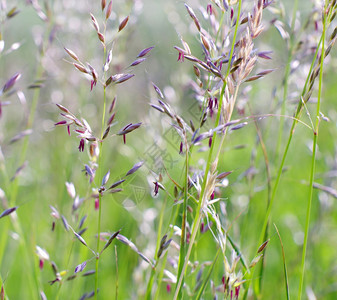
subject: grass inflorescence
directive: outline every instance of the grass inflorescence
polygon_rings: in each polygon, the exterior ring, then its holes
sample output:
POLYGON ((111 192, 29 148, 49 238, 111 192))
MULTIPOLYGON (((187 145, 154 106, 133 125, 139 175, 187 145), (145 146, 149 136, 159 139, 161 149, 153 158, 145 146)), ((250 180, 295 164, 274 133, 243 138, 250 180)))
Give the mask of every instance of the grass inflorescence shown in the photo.
POLYGON ((0 3, 0 270, 0 299, 292 299, 335 299, 336 204, 336 109, 334 103, 335 86, 334 79, 337 1, 333 0, 318 1, 226 0, 171 2, 163 3, 147 0, 83 2, 79 1, 4 1, 0 3))

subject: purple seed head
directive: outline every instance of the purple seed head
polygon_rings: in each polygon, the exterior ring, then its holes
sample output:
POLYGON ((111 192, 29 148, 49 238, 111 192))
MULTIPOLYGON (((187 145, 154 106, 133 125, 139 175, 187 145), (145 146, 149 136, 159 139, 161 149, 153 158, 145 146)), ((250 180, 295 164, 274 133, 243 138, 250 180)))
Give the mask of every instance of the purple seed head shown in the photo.
POLYGON ((16 82, 21 76, 21 74, 19 73, 17 73, 14 75, 6 82, 1 91, 0 94, 4 93, 8 91, 13 87, 16 82))
POLYGON ((238 299, 239 295, 240 287, 242 286, 238 285, 240 286, 235 287, 235 298, 238 299))
POLYGON ((97 211, 99 208, 99 198, 95 198, 95 210, 97 211))
POLYGON ((44 261, 41 259, 39 259, 39 266, 40 270, 42 270, 44 265, 44 261))
POLYGON ((181 141, 180 146, 179 154, 182 154, 183 152, 183 144, 181 141))
POLYGON ((141 51, 141 52, 136 56, 140 58, 143 57, 149 53, 154 47, 153 46, 148 48, 147 48, 141 51))
POLYGON ((157 181, 155 182, 154 183, 155 186, 154 191, 154 196, 156 196, 158 194, 159 190, 159 185, 157 181))
POLYGON ((84 151, 84 147, 85 143, 83 137, 80 141, 79 147, 78 148, 80 152, 83 152, 84 151))
POLYGON ((212 6, 213 5, 209 4, 207 6, 207 13, 210 15, 212 15, 213 11, 212 6))
POLYGON ((90 91, 92 91, 93 87, 96 86, 97 82, 97 80, 91 80, 91 86, 90 91))
POLYGON ((176 61, 180 61, 183 62, 184 60, 184 53, 183 52, 179 52, 178 55, 178 60, 176 61))

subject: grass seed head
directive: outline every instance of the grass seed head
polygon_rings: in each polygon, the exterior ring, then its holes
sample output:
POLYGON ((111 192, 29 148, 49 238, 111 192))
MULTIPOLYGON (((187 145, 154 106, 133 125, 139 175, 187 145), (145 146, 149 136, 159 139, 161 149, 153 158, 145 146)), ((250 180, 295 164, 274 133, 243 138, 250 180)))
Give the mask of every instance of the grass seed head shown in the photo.
POLYGON ((141 58, 147 55, 154 47, 152 46, 153 47, 149 47, 144 49, 140 52, 139 53, 137 56, 137 58, 141 58))
POLYGON ((70 57, 79 62, 79 58, 78 57, 72 50, 65 48, 64 49, 70 57))
POLYGON ((129 20, 129 16, 128 16, 124 18, 119 25, 118 32, 119 32, 124 29, 127 24, 129 20))
POLYGON ((99 25, 96 19, 93 14, 90 14, 91 16, 92 23, 97 33, 99 33, 99 28, 100 30, 99 25))
POLYGON ((106 20, 109 19, 110 16, 112 12, 112 0, 111 0, 108 5, 106 12, 106 20))
POLYGON ((101 0, 101 7, 102 11, 105 9, 106 5, 106 0, 101 0))

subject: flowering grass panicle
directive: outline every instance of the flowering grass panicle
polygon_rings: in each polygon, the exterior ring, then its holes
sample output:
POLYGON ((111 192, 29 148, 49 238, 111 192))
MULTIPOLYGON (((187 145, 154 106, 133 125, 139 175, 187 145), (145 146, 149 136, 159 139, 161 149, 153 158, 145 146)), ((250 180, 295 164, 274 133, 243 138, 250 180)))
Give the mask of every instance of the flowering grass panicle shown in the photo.
POLYGON ((101 0, 99 4, 72 0, 48 1, 36 0, 26 2, 1 0, 0 8, 0 299, 188 299, 311 298, 336 298, 334 286, 337 278, 332 269, 336 257, 335 218, 335 144, 337 115, 334 103, 335 85, 334 78, 337 2, 333 0, 316 1, 228 0, 190 1, 179 3, 144 0, 101 0))

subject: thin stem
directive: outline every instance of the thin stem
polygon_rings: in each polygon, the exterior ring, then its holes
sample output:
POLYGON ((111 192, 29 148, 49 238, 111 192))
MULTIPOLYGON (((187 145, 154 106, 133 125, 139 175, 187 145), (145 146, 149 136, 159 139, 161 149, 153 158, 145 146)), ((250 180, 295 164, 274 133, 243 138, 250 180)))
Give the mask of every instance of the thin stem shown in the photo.
MULTIPOLYGON (((102 196, 100 192, 99 194, 99 208, 97 226, 97 239, 96 252, 97 258, 96 256, 95 273, 95 298, 93 299, 97 300, 98 288, 98 281, 99 261, 99 257, 100 239, 101 227, 102 205, 102 196)), ((98 184, 100 184, 102 180, 103 176, 102 164, 103 154, 102 156, 103 150, 103 142, 101 139, 100 144, 100 148, 98 161, 99 175, 98 184)), ((103 92, 103 105, 102 118, 101 133, 101 137, 103 136, 104 130, 105 119, 106 109, 106 88, 104 85, 103 92)), ((103 63, 104 65, 106 58, 106 48, 104 45, 103 63)), ((105 83, 106 76, 106 72, 104 72, 104 81, 105 83)), ((105 34, 105 29, 104 31, 104 36, 105 34)))
POLYGON ((290 300, 289 285, 288 279, 288 275, 286 263, 286 259, 284 249, 283 243, 278 229, 276 225, 274 224, 275 229, 279 238, 280 243, 282 252, 283 266, 284 272, 285 284, 287 300, 290 300))
MULTIPOLYGON (((261 245, 265 240, 266 236, 268 239, 267 230, 272 208, 276 195, 276 194, 283 170, 284 164, 289 151, 290 146, 293 136, 295 132, 296 125, 300 122, 299 119, 300 118, 303 106, 303 102, 302 100, 307 91, 307 89, 311 74, 312 74, 320 46, 322 42, 322 35, 319 41, 314 55, 312 61, 301 95, 294 115, 287 142, 277 173, 270 200, 264 219, 258 245, 261 245)), ((248 292, 249 287, 252 280, 251 280, 254 275, 255 268, 253 268, 251 273, 246 277, 247 281, 246 282, 246 289, 244 299, 246 299, 248 292)))
MULTIPOLYGON (((270 216, 272 207, 274 202, 277 190, 280 180, 285 162, 295 130, 297 124, 301 114, 303 106, 303 102, 300 100, 297 107, 295 115, 293 119, 292 125, 290 129, 288 139, 283 155, 277 174, 270 201, 267 210, 262 228, 261 234, 260 235, 259 244, 262 244, 264 241, 265 232, 267 227, 268 220, 270 216)), ((322 38, 319 43, 310 68, 304 88, 303 87, 301 98, 303 97, 306 91, 308 82, 313 69, 314 63, 315 63, 319 47, 322 40, 322 38)))
POLYGON ((218 29, 215 40, 215 43, 217 43, 217 41, 218 41, 221 30, 221 28, 223 24, 225 13, 226 12, 222 11, 221 19, 220 20, 218 29))
POLYGON ((101 214, 102 208, 101 210, 102 203, 101 199, 102 199, 101 195, 99 195, 99 211, 97 229, 97 241, 96 254, 95 273, 95 300, 97 299, 98 287, 98 278, 99 260, 99 254, 100 240, 101 222, 101 214))
POLYGON ((119 283, 118 278, 119 280, 118 265, 118 258, 117 247, 115 244, 115 255, 116 271, 116 284, 115 299, 117 300, 118 298, 118 291, 119 283))
MULTIPOLYGON (((262 151, 264 159, 266 171, 267 181, 267 206, 269 205, 271 197, 272 186, 271 185, 271 175, 269 161, 267 152, 266 147, 263 140, 262 134, 257 121, 258 120, 254 119, 254 123, 259 141, 262 151)), ((263 260, 264 262, 265 255, 263 255, 262 259, 262 263, 260 264, 260 268, 258 285, 257 289, 258 293, 257 293, 258 295, 262 288, 262 282, 264 269, 264 265, 263 260)), ((250 112, 252 112, 252 111, 249 104, 248 104, 250 112)), ((252 197, 252 195, 249 196, 252 197)), ((266 238, 263 239, 266 240, 266 238)))
MULTIPOLYGON (((290 32, 290 37, 287 63, 285 69, 284 81, 283 96, 281 110, 281 115, 284 115, 286 111, 286 103, 288 95, 289 76, 290 76, 292 57, 293 59, 293 54, 295 46, 295 37, 294 30, 295 24, 296 14, 298 7, 298 0, 295 0, 294 2, 292 20, 290 32)), ((284 119, 280 119, 280 123, 278 139, 276 151, 277 158, 278 158, 282 141, 283 132, 284 128, 284 119)))
POLYGON ((204 280, 201 286, 195 299, 198 300, 201 298, 204 291, 211 275, 214 269, 214 267, 218 258, 221 248, 219 247, 217 251, 214 259, 210 267, 205 279, 204 280))
POLYGON ((305 228, 305 232, 303 244, 300 281, 299 285, 298 298, 300 300, 302 295, 303 281, 304 281, 305 263, 307 246, 309 233, 310 219, 311 210, 313 194, 313 187, 316 161, 316 157, 317 145, 320 117, 320 109, 322 93, 323 73, 324 60, 325 52, 324 45, 325 47, 325 41, 327 21, 327 17, 325 12, 326 10, 327 4, 326 2, 323 14, 323 27, 321 51, 320 65, 319 82, 317 102, 315 129, 313 137, 313 146, 312 155, 311 170, 309 184, 310 185, 309 190, 309 197, 307 205, 306 223, 305 228))
MULTIPOLYGON (((166 206, 167 198, 166 196, 165 199, 164 204, 161 209, 159 223, 157 232, 158 232, 157 236, 157 240, 155 254, 155 258, 160 246, 160 242, 162 237, 162 230, 164 218, 164 211, 166 206)), ((154 277, 156 272, 156 268, 158 264, 159 260, 159 258, 157 258, 155 264, 156 265, 152 268, 150 278, 148 282, 147 289, 147 291, 144 299, 146 299, 150 300, 151 298, 151 294, 154 281, 154 277)))
MULTIPOLYGON (((186 132, 185 134, 185 142, 184 140, 185 146, 185 173, 184 194, 183 209, 183 213, 181 231, 181 238, 180 247, 179 260, 178 271, 177 282, 179 282, 181 277, 182 277, 183 277, 183 273, 182 273, 185 260, 185 255, 186 249, 185 251, 186 241, 186 232, 187 212, 188 190, 188 179, 189 157, 189 152, 187 140, 186 136, 186 132)), ((179 293, 179 298, 181 298, 181 289, 179 293)), ((182 278, 182 286, 183 284, 184 279, 182 278)))
MULTIPOLYGON (((178 299, 182 285, 183 280, 191 253, 193 245, 194 244, 198 229, 200 225, 202 214, 202 205, 204 204, 205 190, 206 185, 208 178, 208 174, 211 166, 212 156, 214 150, 216 137, 216 133, 214 133, 212 139, 211 147, 209 153, 205 171, 202 187, 199 199, 198 206, 194 220, 189 246, 186 254, 184 263, 181 274, 183 274, 178 278, 175 294, 173 299, 175 300, 178 299)), ((226 79, 228 76, 230 71, 231 63, 234 51, 235 43, 238 30, 240 14, 241 14, 242 0, 239 0, 237 18, 230 54, 228 64, 227 70, 225 78, 221 92, 219 101, 219 105, 215 127, 219 125, 222 109, 222 104, 224 100, 224 96, 226 85, 226 79)), ((217 160, 215 164, 217 165, 217 160)))
MULTIPOLYGON (((165 255, 162 260, 162 265, 158 276, 157 283, 158 288, 154 297, 154 300, 159 299, 160 299, 160 287, 164 274, 165 266, 167 261, 168 253, 167 251, 165 254, 165 255)), ((175 224, 178 217, 179 211, 178 206, 175 205, 176 210, 172 209, 171 214, 169 219, 168 224, 175 224)), ((174 228, 172 227, 171 226, 170 231, 168 227, 167 230, 168 232, 169 230, 169 236, 172 236, 173 234, 174 228)), ((165 204, 166 206, 166 201, 165 204)))

